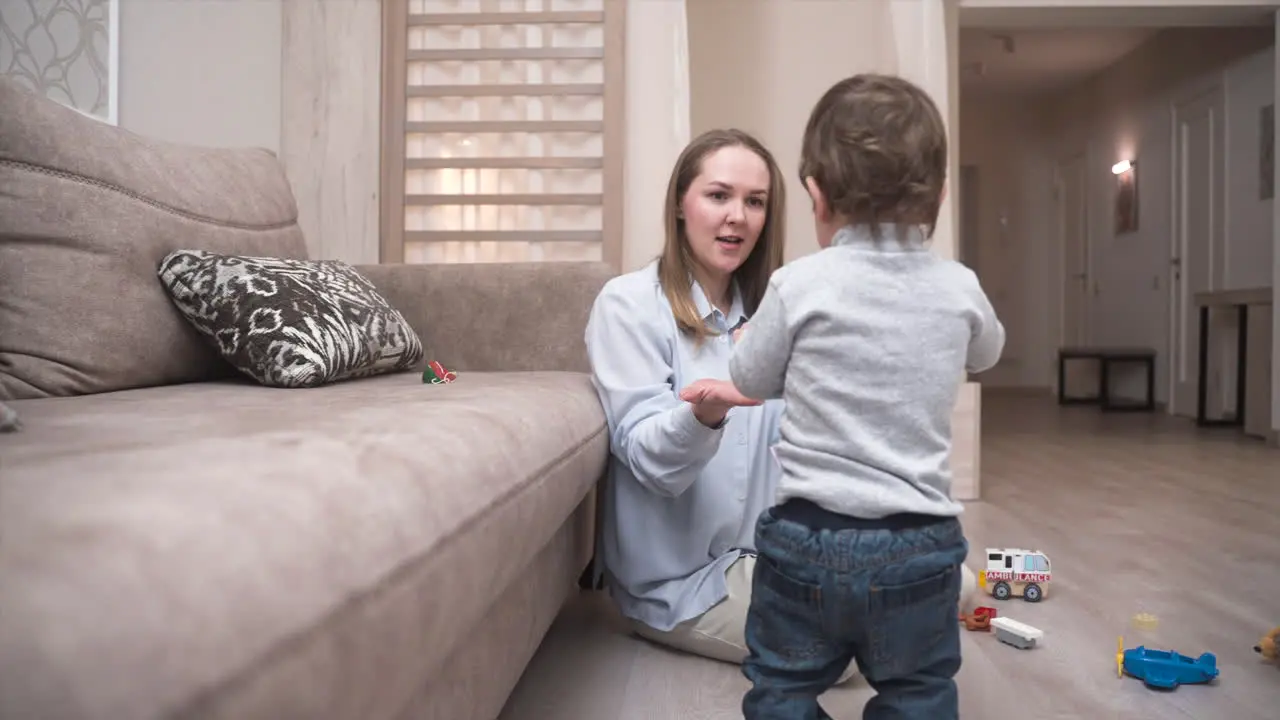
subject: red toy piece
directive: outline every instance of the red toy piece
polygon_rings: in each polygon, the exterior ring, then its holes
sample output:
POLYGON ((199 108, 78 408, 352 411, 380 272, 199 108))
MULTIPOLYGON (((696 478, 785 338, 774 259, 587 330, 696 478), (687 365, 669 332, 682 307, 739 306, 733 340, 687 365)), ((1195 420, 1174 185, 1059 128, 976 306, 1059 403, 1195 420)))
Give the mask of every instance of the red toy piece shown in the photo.
POLYGON ((996 617, 997 613, 995 609, 989 607, 981 606, 974 609, 973 613, 967 614, 961 614, 959 619, 964 622, 966 629, 973 631, 989 631, 991 620, 996 617))
POLYGON ((428 362, 427 366, 423 374, 423 382, 433 384, 447 384, 457 380, 457 374, 447 370, 438 362, 433 360, 428 362))

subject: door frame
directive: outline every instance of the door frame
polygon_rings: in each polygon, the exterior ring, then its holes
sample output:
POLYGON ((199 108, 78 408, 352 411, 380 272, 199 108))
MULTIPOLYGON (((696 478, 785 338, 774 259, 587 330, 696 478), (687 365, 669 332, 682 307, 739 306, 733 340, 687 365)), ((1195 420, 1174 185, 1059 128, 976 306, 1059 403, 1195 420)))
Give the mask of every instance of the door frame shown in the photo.
POLYGON ((960 189, 956 201, 959 217, 958 227, 960 231, 955 255, 958 260, 981 277, 980 266, 981 252, 976 245, 982 236, 981 219, 981 177, 980 166, 974 163, 961 163, 960 168, 960 189))
MULTIPOLYGON (((1181 145, 1178 124, 1180 107, 1216 95, 1215 123, 1212 132, 1213 143, 1210 181, 1214 184, 1211 190, 1213 206, 1210 217, 1212 236, 1209 240, 1208 256, 1210 265, 1207 273, 1209 290, 1221 288, 1225 281, 1225 144, 1226 87, 1220 72, 1200 82, 1185 88, 1169 100, 1170 154, 1169 192, 1170 196, 1170 229, 1166 260, 1166 283, 1168 288, 1167 363, 1167 414, 1194 417, 1196 407, 1182 408, 1178 401, 1178 368, 1181 360, 1178 349, 1180 335, 1178 311, 1180 287, 1174 276, 1175 271, 1174 258, 1178 259, 1183 276, 1187 273, 1180 243, 1182 205, 1180 201, 1181 177, 1181 145)), ((1188 321, 1184 330, 1189 333, 1198 333, 1198 313, 1193 306, 1186 309, 1188 321)))
POLYGON ((1064 165, 1078 160, 1082 167, 1081 179, 1082 209, 1083 217, 1081 221, 1084 258, 1085 285, 1080 312, 1083 325, 1082 334, 1087 343, 1090 337, 1091 291, 1093 276, 1093 254, 1090 204, 1091 194, 1090 172, 1092 155, 1088 146, 1057 156, 1053 168, 1054 197, 1056 229, 1058 271, 1055 281, 1058 299, 1057 314, 1057 339, 1059 347, 1069 344, 1075 344, 1075 339, 1069 343, 1066 334, 1066 311, 1068 284, 1065 277, 1067 262, 1066 229, 1066 214, 1064 201, 1064 180, 1062 169, 1064 165))

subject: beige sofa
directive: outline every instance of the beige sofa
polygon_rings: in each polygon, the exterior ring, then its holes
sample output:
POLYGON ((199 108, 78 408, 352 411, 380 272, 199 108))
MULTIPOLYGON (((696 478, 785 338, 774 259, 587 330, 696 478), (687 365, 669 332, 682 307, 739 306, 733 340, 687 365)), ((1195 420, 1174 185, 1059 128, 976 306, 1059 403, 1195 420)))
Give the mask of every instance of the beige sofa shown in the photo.
POLYGON ((231 371, 175 309, 156 277, 156 263, 176 247, 303 258, 306 252, 291 191, 277 160, 266 151, 205 149, 155 142, 97 122, 0 80, 0 395, 20 416, 22 430, 0 436, 0 717, 4 720, 148 720, 153 718, 345 720, 495 718, 589 559, 594 485, 604 471, 609 444, 605 421, 585 370, 582 332, 591 301, 611 273, 599 263, 360 267, 417 332, 427 355, 460 374, 452 385, 428 385, 413 371, 298 390, 265 388, 231 371))

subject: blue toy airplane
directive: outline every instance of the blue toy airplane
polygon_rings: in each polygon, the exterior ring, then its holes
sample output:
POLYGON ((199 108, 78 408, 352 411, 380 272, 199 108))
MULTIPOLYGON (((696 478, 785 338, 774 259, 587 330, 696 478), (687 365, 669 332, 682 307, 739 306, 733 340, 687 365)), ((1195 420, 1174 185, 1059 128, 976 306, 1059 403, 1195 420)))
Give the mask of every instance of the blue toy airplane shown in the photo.
POLYGON ((1117 652, 1117 672, 1120 677, 1125 673, 1142 680, 1149 687, 1172 690, 1182 684, 1208 683, 1219 676, 1215 654, 1205 652, 1195 659, 1173 651, 1149 649, 1144 646, 1128 649, 1123 649, 1123 638, 1119 637, 1117 652))

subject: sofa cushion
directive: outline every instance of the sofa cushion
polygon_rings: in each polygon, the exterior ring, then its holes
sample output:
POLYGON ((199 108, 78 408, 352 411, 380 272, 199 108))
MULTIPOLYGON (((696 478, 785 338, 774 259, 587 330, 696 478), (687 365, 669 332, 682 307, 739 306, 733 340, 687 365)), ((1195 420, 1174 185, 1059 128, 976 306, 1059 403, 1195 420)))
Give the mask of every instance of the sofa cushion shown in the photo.
POLYGON ((161 259, 176 248, 193 247, 216 252, 306 258, 306 245, 297 223, 296 203, 281 164, 270 151, 259 149, 217 149, 183 146, 147 139, 89 117, 29 91, 11 79, 0 77, 0 286, 0 400, 62 396, 208 379, 233 372, 173 305, 155 273, 161 259))
POLYGON ((482 618, 485 610, 555 534, 604 471, 608 450, 606 423, 587 375, 551 373, 465 373, 449 385, 427 385, 414 375, 390 375, 287 393, 236 380, 77 397, 19 401, 25 431, 0 438, 0 676, 0 717, 115 718, 386 718, 392 716, 482 618))
POLYGON ((333 382, 411 369, 423 358, 420 339, 397 310, 391 307, 369 280, 343 261, 317 261, 221 255, 199 250, 180 250, 166 256, 157 272, 177 307, 234 367, 266 386, 289 388, 310 388, 333 382))

